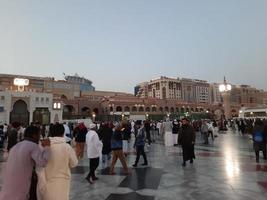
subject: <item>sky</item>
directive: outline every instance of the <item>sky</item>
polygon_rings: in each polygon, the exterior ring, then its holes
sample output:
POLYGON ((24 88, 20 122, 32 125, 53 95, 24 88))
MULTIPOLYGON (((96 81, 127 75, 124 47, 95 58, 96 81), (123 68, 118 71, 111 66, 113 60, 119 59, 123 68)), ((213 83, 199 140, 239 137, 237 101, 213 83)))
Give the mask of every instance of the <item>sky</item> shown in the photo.
POLYGON ((71 75, 78 74, 92 80, 97 90, 107 90, 133 92, 134 86, 138 83, 162 76, 193 78, 205 80, 212 82, 222 82, 224 75, 231 84, 248 84, 267 91, 267 0, 261 0, 107 0, 0 0, 0 73, 4 73, 39 76, 50 76, 59 79, 63 79, 63 73, 71 75))

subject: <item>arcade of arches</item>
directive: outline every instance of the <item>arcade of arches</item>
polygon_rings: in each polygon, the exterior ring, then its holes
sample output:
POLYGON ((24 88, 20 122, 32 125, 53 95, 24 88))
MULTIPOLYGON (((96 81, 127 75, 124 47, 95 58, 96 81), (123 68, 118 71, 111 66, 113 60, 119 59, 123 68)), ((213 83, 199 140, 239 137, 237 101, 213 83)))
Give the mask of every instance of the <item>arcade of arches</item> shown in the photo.
POLYGON ((214 115, 218 115, 217 119, 222 115, 223 111, 221 106, 212 106, 206 107, 209 105, 199 105, 191 104, 193 105, 184 104, 176 105, 174 104, 166 105, 166 99, 164 103, 156 104, 155 102, 151 103, 143 102, 117 102, 111 103, 110 101, 106 102, 101 102, 98 106, 92 105, 88 102, 87 104, 80 105, 79 102, 74 102, 70 104, 65 104, 63 111, 63 119, 68 119, 81 118, 92 117, 94 113, 97 116, 104 116, 113 115, 113 113, 119 113, 123 114, 124 113, 136 115, 141 115, 148 114, 152 116, 155 115, 165 115, 169 114, 180 115, 187 113, 190 114, 197 113, 195 114, 202 113, 208 113, 214 115))

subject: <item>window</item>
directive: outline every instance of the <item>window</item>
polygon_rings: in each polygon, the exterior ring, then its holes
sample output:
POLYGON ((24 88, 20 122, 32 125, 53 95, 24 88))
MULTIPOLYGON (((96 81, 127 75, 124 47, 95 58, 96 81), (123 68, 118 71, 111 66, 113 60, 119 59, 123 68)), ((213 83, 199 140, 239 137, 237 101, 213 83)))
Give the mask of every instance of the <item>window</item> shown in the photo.
POLYGON ((39 102, 39 97, 36 97, 35 101, 38 102, 39 102))
POLYGON ((153 90, 153 98, 157 97, 156 96, 156 92, 154 88, 153 90))
POLYGON ((166 88, 164 86, 162 89, 162 98, 165 99, 166 99, 167 95, 166 92, 166 88))
POLYGON ((137 112, 137 107, 133 106, 135 107, 132 107, 132 112, 137 112))
POLYGON ((4 101, 5 100, 5 96, 1 96, 1 100, 4 101))
POLYGON ((158 83, 156 83, 156 90, 159 90, 160 88, 160 84, 158 83))

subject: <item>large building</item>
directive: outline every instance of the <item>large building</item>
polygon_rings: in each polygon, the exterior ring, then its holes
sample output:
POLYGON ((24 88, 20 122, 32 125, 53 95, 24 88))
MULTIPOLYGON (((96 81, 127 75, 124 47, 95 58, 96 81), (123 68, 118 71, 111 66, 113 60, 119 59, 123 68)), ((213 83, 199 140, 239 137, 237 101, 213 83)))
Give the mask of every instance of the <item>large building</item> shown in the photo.
POLYGON ((154 79, 150 81, 139 84, 135 87, 135 95, 141 98, 147 98, 147 97, 159 99, 170 99, 183 101, 191 103, 210 103, 211 99, 210 98, 210 85, 207 81, 192 79, 184 79, 163 77, 159 77, 161 78, 154 79))
POLYGON ((134 88, 134 95, 141 98, 148 98, 149 94, 148 96, 148 87, 149 83, 148 82, 144 82, 139 84, 134 88))
POLYGON ((84 78, 80 78, 76 75, 66 77, 66 80, 61 80, 57 81, 53 78, 49 77, 41 77, 17 75, 4 74, 0 74, 0 100, 0 122, 10 123, 16 121, 20 121, 26 124, 34 121, 38 121, 44 124, 61 120, 65 110, 69 107, 65 107, 64 102, 69 99, 73 100, 76 98, 80 98, 82 92, 90 91, 94 90, 92 82, 84 78), (53 114, 57 111, 57 115, 53 114))
POLYGON ((5 91, 0 91, 0 123, 5 123, 20 122, 25 125, 27 125, 31 122, 39 122, 43 124, 48 124, 52 122, 62 121, 62 105, 60 101, 55 102, 51 93, 27 91, 7 90, 5 91))
MULTIPOLYGON (((0 122, 11 122, 17 119, 26 123, 33 121, 39 121, 46 123, 64 119, 76 119, 94 117, 97 119, 109 119, 109 116, 119 115, 120 116, 126 115, 159 116, 192 114, 211 113, 221 117, 223 110, 222 94, 219 91, 219 84, 211 84, 206 81, 193 79, 161 77, 150 81, 142 83, 135 87, 135 95, 127 93, 108 91, 95 91, 91 81, 77 75, 71 76, 66 76, 64 80, 56 80, 50 77, 41 77, 14 75, 0 74, 0 122), (23 119, 22 111, 29 114, 23 119), (21 80, 24 84, 23 87, 18 86, 21 80)), ((245 85, 233 86, 230 96, 231 112, 231 116, 237 116, 241 107, 249 107, 267 104, 267 92, 245 85)))
POLYGON ((181 100, 182 95, 181 92, 181 83, 179 79, 164 77, 160 77, 149 82, 145 82, 140 84, 136 86, 135 91, 135 95, 139 97, 144 98, 150 97, 158 99, 170 99, 181 100))
POLYGON ((44 92, 53 93, 53 94, 55 98, 59 98, 72 99, 76 97, 80 97, 81 93, 81 91, 94 91, 95 89, 92 85, 91 81, 82 77, 79 77, 77 74, 73 76, 65 76, 65 80, 56 80, 52 77, 38 77, 32 76, 16 75, 4 74, 0 74, 0 91, 11 90, 16 90, 17 87, 14 84, 14 79, 16 78, 20 78, 29 80, 29 84, 25 87, 25 91, 42 92, 44 92))
MULTIPOLYGON (((180 78, 175 78, 161 77, 138 85, 135 89, 135 95, 138 97, 143 98, 145 97, 159 99, 176 100, 182 102, 193 104, 201 104, 223 106, 223 100, 221 92, 219 90, 219 83, 209 83, 203 80, 180 78)), ((267 92, 255 88, 247 85, 232 85, 232 89, 230 93, 230 97, 231 111, 232 116, 237 116, 239 111, 243 107, 253 107, 262 105, 267 104, 267 92)))
POLYGON ((267 92, 265 90, 263 93, 263 105, 267 105, 267 92))
POLYGON ((211 97, 210 95, 211 103, 214 104, 222 104, 223 102, 223 100, 221 92, 219 90, 219 85, 221 85, 217 83, 213 83, 211 84, 210 85, 210 93, 211 97))
POLYGON ((81 77, 77 74, 73 75, 75 76, 69 76, 71 75, 65 76, 65 79, 68 83, 80 85, 79 86, 80 91, 95 91, 95 87, 92 85, 92 81, 83 77, 81 77))

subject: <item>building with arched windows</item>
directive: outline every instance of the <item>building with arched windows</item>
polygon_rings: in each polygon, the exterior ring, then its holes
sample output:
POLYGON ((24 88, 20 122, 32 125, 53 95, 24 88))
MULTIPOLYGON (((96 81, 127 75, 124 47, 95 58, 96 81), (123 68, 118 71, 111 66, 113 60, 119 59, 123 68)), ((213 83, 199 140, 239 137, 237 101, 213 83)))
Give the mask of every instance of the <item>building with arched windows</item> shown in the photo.
MULTIPOLYGON (((161 77, 138 85, 135 89, 135 95, 121 92, 95 91, 90 80, 77 75, 71 76, 65 76, 65 80, 58 80, 48 77, 39 77, 16 75, 0 74, 0 122, 10 122, 18 120, 26 124, 33 121, 38 121, 45 123, 71 119, 94 118, 97 120, 102 120, 114 119, 113 116, 156 116, 163 117, 169 115, 177 115, 207 113, 221 115, 223 111, 223 104, 221 96, 218 90, 218 84, 211 84, 206 81, 191 79, 185 79, 161 77), (18 78, 17 82, 25 80, 25 85, 19 87, 13 82, 18 78)), ((231 114, 233 117, 237 116, 239 111, 242 106, 250 107, 265 104, 267 97, 266 92, 244 85, 239 86, 233 86, 230 96, 231 110, 231 114)))
POLYGON ((14 91, 8 90, 10 91, 0 91, 0 123, 6 123, 19 122, 25 125, 27 125, 33 122, 38 122, 42 124, 48 124, 60 121, 62 121, 62 109, 61 102, 55 102, 51 93, 44 93, 24 91, 14 91))

